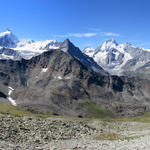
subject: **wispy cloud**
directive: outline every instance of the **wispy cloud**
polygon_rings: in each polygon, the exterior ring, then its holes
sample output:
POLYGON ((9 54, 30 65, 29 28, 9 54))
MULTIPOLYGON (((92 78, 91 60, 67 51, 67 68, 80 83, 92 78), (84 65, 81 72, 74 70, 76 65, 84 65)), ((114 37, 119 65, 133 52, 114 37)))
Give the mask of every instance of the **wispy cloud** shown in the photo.
POLYGON ((105 36, 109 37, 107 36, 112 37, 119 37, 120 35, 120 34, 109 32, 102 32, 98 31, 100 32, 96 31, 98 32, 94 32, 82 33, 70 33, 59 35, 54 35, 54 37, 64 38, 75 37, 80 38, 84 38, 82 37, 87 38, 97 36, 105 36))
POLYGON ((120 34, 112 32, 105 32, 98 28, 89 28, 90 30, 97 33, 97 35, 104 36, 118 37, 120 36, 120 34))
POLYGON ((120 35, 120 34, 108 32, 101 32, 105 35, 103 36, 108 36, 119 37, 120 35))
POLYGON ((59 35, 54 35, 57 37, 79 37, 77 38, 86 37, 92 37, 97 35, 97 33, 67 33, 69 34, 59 35))

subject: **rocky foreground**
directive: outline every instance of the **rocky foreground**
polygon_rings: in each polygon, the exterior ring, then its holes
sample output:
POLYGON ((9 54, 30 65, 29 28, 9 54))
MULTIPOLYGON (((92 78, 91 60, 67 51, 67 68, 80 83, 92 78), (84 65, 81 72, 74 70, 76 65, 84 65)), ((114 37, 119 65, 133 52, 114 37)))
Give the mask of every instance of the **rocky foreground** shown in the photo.
POLYGON ((83 120, 60 118, 47 118, 47 119, 35 117, 15 117, 3 115, 0 115, 0 150, 74 150, 72 149, 81 150, 150 150, 150 123, 122 122, 111 121, 93 120, 83 120))

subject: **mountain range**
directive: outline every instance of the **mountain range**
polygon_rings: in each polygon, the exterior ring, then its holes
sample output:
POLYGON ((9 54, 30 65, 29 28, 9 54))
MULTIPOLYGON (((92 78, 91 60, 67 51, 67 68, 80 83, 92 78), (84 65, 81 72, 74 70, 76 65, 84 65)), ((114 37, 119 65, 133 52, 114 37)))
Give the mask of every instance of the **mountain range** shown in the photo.
POLYGON ((93 113, 95 114, 100 108, 105 108, 117 115, 126 116, 131 116, 140 115, 150 110, 150 82, 145 79, 136 78, 136 71, 142 67, 149 65, 149 52, 150 51, 134 47, 127 43, 119 45, 113 39, 104 43, 98 48, 95 50, 87 47, 83 52, 67 39, 63 42, 59 42, 54 40, 40 41, 26 40, 17 38, 9 29, 6 32, 0 33, 0 99, 0 103, 10 103, 22 108, 34 108, 47 113, 51 114, 88 117, 93 113), (142 65, 138 65, 141 61, 142 65), (118 67, 120 71, 116 71, 118 67))
POLYGON ((81 61, 87 66, 91 66, 90 69, 96 71, 94 72, 99 72, 99 69, 105 71, 106 75, 107 74, 122 76, 128 76, 132 77, 133 76, 141 78, 150 80, 150 73, 149 69, 150 59, 150 50, 142 48, 136 47, 128 43, 124 43, 119 45, 114 39, 109 40, 103 43, 102 44, 102 45, 95 49, 88 47, 86 48, 81 52, 79 48, 71 45, 71 43, 67 49, 66 45, 68 40, 61 42, 54 40, 39 41, 29 40, 19 38, 11 32, 12 31, 8 29, 4 32, 0 33, 0 59, 4 59, 21 60, 22 58, 27 59, 31 59, 31 58, 51 49, 60 49, 68 53, 77 58, 81 61), (73 51, 72 47, 76 48, 73 51))
POLYGON ((111 74, 113 75, 126 76, 135 76, 140 78, 149 79, 150 79, 150 73, 149 69, 150 59, 150 50, 148 49, 147 49, 136 47, 128 43, 124 43, 119 45, 114 39, 112 39, 103 43, 102 45, 95 49, 91 48, 85 48, 83 51, 85 54, 91 57, 103 68, 111 74))
POLYGON ((20 60, 23 58, 27 60, 27 59, 31 59, 31 58, 51 49, 60 49, 65 52, 70 54, 75 57, 79 60, 87 67, 92 71, 92 70, 95 72, 104 74, 108 74, 109 73, 104 70, 90 57, 81 52, 79 48, 75 47, 67 38, 64 42, 58 42, 55 40, 37 41, 21 39, 16 36, 8 29, 6 30, 8 31, 1 33, 0 34, 0 59, 5 59, 20 60))

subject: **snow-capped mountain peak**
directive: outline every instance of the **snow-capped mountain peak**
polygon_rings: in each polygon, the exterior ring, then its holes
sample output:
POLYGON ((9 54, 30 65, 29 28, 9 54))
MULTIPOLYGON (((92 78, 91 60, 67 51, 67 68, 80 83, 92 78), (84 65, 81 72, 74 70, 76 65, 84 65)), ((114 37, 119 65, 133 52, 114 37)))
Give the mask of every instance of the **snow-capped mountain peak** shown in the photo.
MULTIPOLYGON (((2 53, 9 56, 8 58, 10 58, 10 54, 11 56, 14 50, 14 55, 13 59, 21 59, 19 58, 30 59, 32 57, 42 53, 50 49, 58 49, 59 47, 56 40, 50 40, 40 41, 36 41, 28 39, 23 39, 19 38, 15 35, 13 34, 11 30, 8 29, 4 32, 0 33, 0 49, 6 48, 4 50, 9 49, 11 50, 7 50, 7 53, 3 51, 2 53), (17 56, 16 54, 17 51, 17 56)), ((0 53, 0 59, 4 59, 7 57, 2 57, 4 56, 0 53)))
POLYGON ((13 34, 11 30, 8 29, 4 32, 0 33, 0 45, 1 47, 5 47, 10 48, 16 50, 20 50, 24 51, 25 50, 36 51, 54 48, 56 48, 55 43, 58 41, 54 40, 50 40, 40 41, 36 41, 28 39, 23 39, 19 38, 15 35, 13 34))
POLYGON ((117 44, 118 45, 114 39, 110 39, 112 40, 105 41, 100 47, 101 50, 104 51, 106 50, 107 51, 113 48, 116 48, 117 44))
POLYGON ((126 48, 132 48, 130 47, 135 48, 137 48, 131 44, 127 42, 124 43, 117 46, 120 47, 121 47, 125 49, 126 48))
POLYGON ((12 34, 11 30, 7 29, 5 32, 1 32, 0 35, 0 37, 4 37, 3 36, 12 34))
POLYGON ((118 45, 114 39, 113 39, 103 43, 101 46, 94 50, 90 50, 90 48, 86 48, 83 52, 87 55, 91 57, 101 66, 107 71, 112 74, 117 75, 123 75, 123 73, 129 71, 133 71, 138 68, 145 64, 145 63, 150 61, 150 50, 144 50, 146 49, 136 47, 128 43, 127 42, 122 44, 118 45))
POLYGON ((94 53, 95 53, 95 49, 91 47, 88 47, 84 49, 83 52, 84 53, 89 56, 92 57, 93 57, 94 53))
POLYGON ((0 33, 0 46, 5 47, 12 48, 16 47, 16 45, 19 41, 18 37, 14 35, 11 31, 11 30, 8 29, 4 32, 0 33))
POLYGON ((20 41, 14 49, 16 50, 25 51, 37 51, 35 52, 44 51, 50 49, 56 49, 57 47, 56 48, 55 43, 58 41, 54 40, 39 41, 28 40, 24 40, 20 39, 20 41))

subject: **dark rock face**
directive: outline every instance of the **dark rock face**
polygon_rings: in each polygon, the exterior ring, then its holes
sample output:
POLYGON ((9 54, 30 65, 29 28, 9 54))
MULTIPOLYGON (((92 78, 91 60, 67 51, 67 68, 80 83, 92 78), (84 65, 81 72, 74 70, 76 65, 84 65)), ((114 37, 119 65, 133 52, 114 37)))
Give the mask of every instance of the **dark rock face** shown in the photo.
POLYGON ((0 60, 0 79, 1 83, 3 83, 5 85, 10 85, 14 87, 14 88, 22 86, 25 86, 26 84, 26 79, 27 81, 25 74, 26 68, 25 64, 25 60, 18 61, 6 60, 0 60))
POLYGON ((65 52, 69 53, 69 54, 77 59, 85 66, 91 71, 93 71, 99 74, 106 75, 108 75, 108 72, 107 72, 94 61, 94 59, 81 52, 81 50, 77 47, 74 46, 73 43, 71 43, 69 39, 66 39, 64 42, 60 43, 59 44, 60 49, 65 52))
POLYGON ((29 60, 14 61, 10 60, 0 60, 0 90, 5 96, 8 92, 8 85, 15 89, 12 94, 13 99, 15 99, 18 106, 23 107, 31 107, 39 109, 47 113, 53 114, 75 116, 80 116, 85 117, 88 111, 85 109, 83 104, 88 101, 93 102, 99 107, 104 107, 108 109, 117 114, 122 115, 130 116, 139 115, 149 110, 150 102, 150 83, 145 80, 139 80, 135 78, 120 77, 114 76, 109 76, 99 75, 91 71, 77 59, 69 54, 63 52, 59 50, 52 50, 43 53, 29 60))
MULTIPOLYGON (((131 77, 132 76, 142 79, 146 79, 150 81, 150 61, 148 62, 135 70, 136 71, 128 71, 124 72, 124 75, 131 77)), ((133 63, 134 66, 134 61, 132 61, 128 63, 133 63)))
POLYGON ((3 92, 0 92, 0 97, 4 98, 8 98, 7 97, 3 92))

